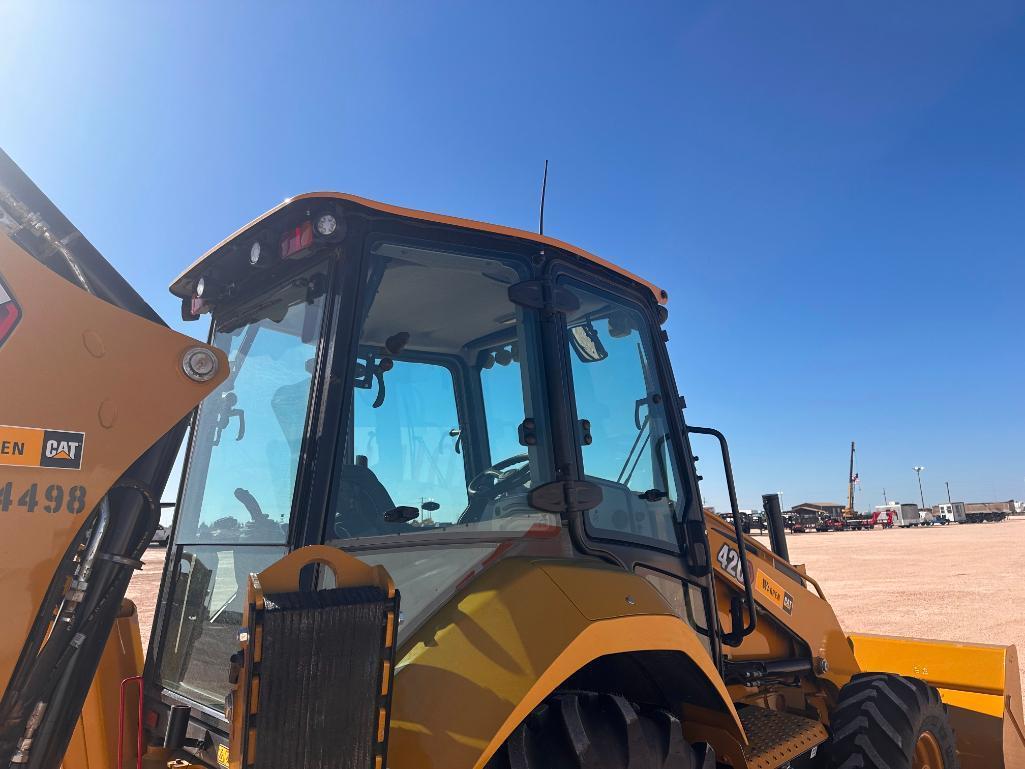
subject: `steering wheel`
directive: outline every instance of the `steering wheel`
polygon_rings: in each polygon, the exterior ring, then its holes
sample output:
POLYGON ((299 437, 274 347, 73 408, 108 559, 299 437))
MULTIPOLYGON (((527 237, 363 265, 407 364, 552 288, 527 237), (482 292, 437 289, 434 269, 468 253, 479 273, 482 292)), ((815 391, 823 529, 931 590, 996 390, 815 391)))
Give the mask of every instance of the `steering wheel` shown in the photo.
POLYGON ((467 490, 470 495, 474 495, 482 491, 481 485, 486 479, 491 478, 495 479, 495 483, 489 488, 493 492, 500 485, 514 477, 525 473, 529 477, 529 467, 510 469, 513 465, 517 465, 529 461, 529 456, 525 454, 520 454, 505 459, 492 465, 471 479, 467 486, 467 490))
POLYGON ((503 493, 526 483, 530 477, 530 466, 513 467, 529 461, 528 454, 520 454, 503 460, 494 464, 471 479, 467 486, 469 498, 467 507, 459 517, 458 523, 478 522, 483 514, 488 502, 503 493), (495 479, 490 487, 483 487, 485 479, 495 479))

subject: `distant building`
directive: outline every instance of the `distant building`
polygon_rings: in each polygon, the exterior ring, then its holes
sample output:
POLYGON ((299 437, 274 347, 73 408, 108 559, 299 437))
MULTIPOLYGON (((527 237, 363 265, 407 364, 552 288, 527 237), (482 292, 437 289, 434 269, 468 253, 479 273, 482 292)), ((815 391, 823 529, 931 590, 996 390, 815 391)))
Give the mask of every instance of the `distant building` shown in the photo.
POLYGON ((805 502, 793 507, 791 512, 805 511, 809 511, 823 514, 831 518, 840 518, 846 505, 829 502, 805 502))

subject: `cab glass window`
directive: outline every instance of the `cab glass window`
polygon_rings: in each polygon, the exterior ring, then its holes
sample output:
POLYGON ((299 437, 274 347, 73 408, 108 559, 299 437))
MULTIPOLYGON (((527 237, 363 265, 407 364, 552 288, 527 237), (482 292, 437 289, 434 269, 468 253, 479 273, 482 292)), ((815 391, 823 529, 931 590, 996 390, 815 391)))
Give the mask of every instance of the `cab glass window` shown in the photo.
POLYGON ((188 468, 177 540, 184 543, 207 542, 280 543, 285 541, 310 394, 311 376, 317 352, 324 301, 323 291, 314 290, 324 279, 322 268, 292 280, 251 309, 244 308, 217 323, 212 342, 228 355, 230 372, 225 382, 202 402, 195 429, 194 449, 188 468))
POLYGON ((551 466, 534 312, 511 302, 508 288, 526 278, 528 267, 517 258, 431 243, 381 240, 371 243, 366 255, 364 296, 358 316, 358 339, 353 350, 353 404, 335 472, 325 538, 365 548, 413 536, 443 543, 451 536, 517 536, 541 524, 558 532, 559 517, 533 509, 528 502, 529 489, 550 479, 551 466), (538 440, 528 447, 520 444, 518 428, 528 416, 536 421, 538 440))
POLYGON ((284 547, 229 546, 201 545, 183 548, 172 573, 173 587, 167 612, 168 618, 160 655, 160 678, 163 686, 205 706, 223 709, 229 688, 228 674, 231 655, 238 650, 238 633, 242 623, 249 574, 260 572, 286 554, 284 547))
POLYGON ((581 307, 569 313, 567 333, 585 475, 603 488, 603 502, 585 516, 591 536, 630 540, 674 551, 679 550, 674 525, 680 501, 665 409, 666 399, 659 381, 654 360, 651 330, 641 309, 592 289, 569 284, 581 307))

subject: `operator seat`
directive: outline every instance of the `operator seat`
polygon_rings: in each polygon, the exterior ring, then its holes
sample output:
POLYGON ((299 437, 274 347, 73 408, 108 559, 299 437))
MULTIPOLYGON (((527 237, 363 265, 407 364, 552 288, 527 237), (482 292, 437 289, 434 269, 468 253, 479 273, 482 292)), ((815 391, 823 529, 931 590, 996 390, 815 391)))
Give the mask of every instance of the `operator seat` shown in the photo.
POLYGON ((366 457, 357 456, 356 464, 343 466, 337 477, 334 493, 334 504, 333 537, 338 538, 381 535, 396 532, 396 525, 384 522, 384 513, 395 507, 393 500, 374 472, 367 467, 366 457))

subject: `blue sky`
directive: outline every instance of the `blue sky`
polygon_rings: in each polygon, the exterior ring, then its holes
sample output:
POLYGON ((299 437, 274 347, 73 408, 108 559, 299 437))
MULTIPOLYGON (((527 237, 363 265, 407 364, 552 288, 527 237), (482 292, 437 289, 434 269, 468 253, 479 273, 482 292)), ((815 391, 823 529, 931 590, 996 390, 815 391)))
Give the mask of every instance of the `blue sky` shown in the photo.
MULTIPOLYGON (((220 4, 2 4, 0 144, 165 317, 174 321, 178 309, 165 290, 172 277, 213 243, 289 195, 313 189, 337 189, 419 208, 534 229, 542 161, 551 159, 546 231, 617 261, 670 291, 670 347, 690 421, 718 426, 730 436, 742 507, 757 506, 763 491, 783 490, 785 502, 844 499, 849 441, 857 440, 864 501, 918 500, 913 465, 923 465, 927 503, 941 501, 948 480, 955 500, 1025 498, 1025 292, 1025 12, 1016 3, 791 3, 537 4, 509 8, 480 3, 220 4)), ((726 505, 713 463, 704 461, 709 502, 726 505)))

